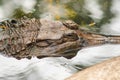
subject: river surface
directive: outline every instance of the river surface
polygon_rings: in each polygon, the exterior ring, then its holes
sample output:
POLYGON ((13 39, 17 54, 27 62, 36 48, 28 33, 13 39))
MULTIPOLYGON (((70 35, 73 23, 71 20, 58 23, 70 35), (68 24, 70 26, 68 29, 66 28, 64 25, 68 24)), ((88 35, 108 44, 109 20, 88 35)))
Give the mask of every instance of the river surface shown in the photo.
POLYGON ((25 58, 20 60, 18 60, 14 58, 7 57, 2 55, 0 55, 0 80, 63 80, 68 77, 77 72, 81 67, 81 66, 88 67, 101 62, 110 58, 117 57, 115 56, 120 56, 120 45, 116 44, 105 44, 105 45, 90 47, 85 48, 79 51, 75 57, 71 59, 67 59, 63 57, 50 57, 39 59, 35 57, 34 57, 31 59, 30 60, 25 58))
POLYGON ((31 60, 25 59, 18 60, 14 58, 9 58, 2 55, 0 55, 0 80, 63 80, 67 77, 71 75, 76 72, 77 72, 77 68, 76 70, 75 66, 70 65, 68 60, 62 57, 52 58, 53 57, 49 58, 46 58, 42 59, 32 58, 31 60))

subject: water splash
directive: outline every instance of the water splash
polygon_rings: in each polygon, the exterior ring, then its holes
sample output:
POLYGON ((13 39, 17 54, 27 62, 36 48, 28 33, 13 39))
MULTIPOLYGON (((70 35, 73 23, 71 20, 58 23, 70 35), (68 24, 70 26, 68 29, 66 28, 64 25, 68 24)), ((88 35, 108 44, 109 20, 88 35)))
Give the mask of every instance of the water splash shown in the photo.
POLYGON ((71 63, 66 59, 62 57, 54 58, 50 57, 48 58, 38 59, 34 57, 30 60, 26 59, 17 60, 17 59, 11 57, 11 59, 9 56, 9 58, 2 55, 0 55, 0 80, 63 80, 67 77, 71 75, 76 72, 77 72, 77 69, 75 69, 75 66, 74 66, 68 63, 71 63))
POLYGON ((3 19, 10 17, 13 13, 13 12, 16 8, 20 7, 27 13, 33 11, 33 8, 36 2, 35 0, 19 0, 21 1, 15 0, 9 0, 11 1, 8 0, 7 1, 3 1, 5 2, 0 6, 0 18, 3 19), (5 14, 4 15, 4 13, 5 13, 5 14))
POLYGON ((107 34, 110 35, 120 35, 120 8, 119 10, 120 4, 120 0, 112 0, 112 5, 111 12, 116 16, 110 20, 110 23, 103 25, 101 29, 101 33, 107 34))
POLYGON ((84 7, 92 14, 90 16, 94 19, 100 19, 98 20, 102 19, 103 15, 103 10, 102 12, 101 7, 99 3, 98 4, 98 0, 85 0, 85 4, 84 7))
POLYGON ((78 51, 77 55, 73 58, 71 59, 71 63, 75 65, 83 66, 86 67, 94 65, 101 62, 105 60, 107 60, 114 57, 120 56, 120 45, 116 44, 117 45, 113 44, 112 45, 110 44, 106 44, 104 45, 91 47, 85 48, 79 51, 78 51))

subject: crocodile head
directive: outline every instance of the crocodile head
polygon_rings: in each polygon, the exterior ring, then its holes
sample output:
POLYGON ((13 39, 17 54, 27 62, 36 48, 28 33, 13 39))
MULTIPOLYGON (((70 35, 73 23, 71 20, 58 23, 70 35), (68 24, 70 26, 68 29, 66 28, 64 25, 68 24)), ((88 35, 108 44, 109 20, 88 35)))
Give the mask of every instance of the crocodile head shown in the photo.
MULTIPOLYGON (((79 38, 74 29, 70 27, 70 28, 65 25, 63 25, 63 23, 59 21, 51 21, 40 19, 12 19, 14 20, 10 20, 2 21, 0 24, 0 51, 4 53, 4 54, 8 56, 12 56, 16 58, 31 58, 32 56, 36 56, 40 58, 42 57, 53 56, 64 56, 69 58, 74 56, 76 51, 78 51, 79 50, 81 46, 81 42, 79 38)), ((77 29, 76 27, 75 29, 77 29)))

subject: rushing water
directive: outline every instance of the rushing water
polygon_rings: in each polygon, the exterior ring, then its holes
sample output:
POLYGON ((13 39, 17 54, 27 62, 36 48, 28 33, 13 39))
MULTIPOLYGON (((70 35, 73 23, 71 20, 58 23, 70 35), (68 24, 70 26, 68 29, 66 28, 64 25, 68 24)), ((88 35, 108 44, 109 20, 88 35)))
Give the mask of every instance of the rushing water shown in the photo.
MULTIPOLYGON (((87 67, 93 65, 102 61, 116 56, 120 56, 120 45, 114 45, 106 44, 108 45, 97 46, 83 49, 79 51, 75 57, 70 60, 67 59, 62 57, 52 58, 52 57, 40 59, 35 58, 35 57, 30 60, 26 59, 16 60, 18 59, 8 57, 1 55, 0 56, 0 80, 63 80, 67 77, 71 75, 76 72, 77 72, 76 66, 74 65, 79 65, 87 67)), ((119 6, 120 1, 118 0, 113 0, 113 6, 111 10, 116 13, 116 17, 112 19, 111 19, 110 23, 107 24, 102 27, 101 33, 113 34, 117 34, 120 35, 120 11, 119 6)), ((89 5, 87 5, 89 10, 95 12, 95 15, 92 16, 95 17, 93 16, 101 17, 102 13, 100 14, 100 12, 95 9, 90 9, 91 4, 92 3, 88 3, 89 5), (98 12, 99 14, 100 16, 98 16, 98 12)), ((0 13, 4 12, 3 10, 6 10, 10 12, 10 11, 6 9, 6 7, 2 6, 4 7, 0 8, 0 13)), ((3 14, 4 17, 4 13, 0 14, 0 18, 3 14)), ((11 5, 9 3, 10 6, 14 6, 11 4, 11 5)), ((97 8, 93 6, 92 8, 97 8)), ((86 1, 90 1, 91 2, 90 0, 86 0, 86 1)), ((8 4, 6 5, 7 6, 8 6, 8 4)), ((99 5, 98 7, 99 10, 99 5)), ((21 4, 23 4, 22 2, 21 4)), ((95 6, 95 3, 94 4, 95 6)))
POLYGON ((32 58, 31 60, 25 59, 18 60, 14 58, 9 58, 2 55, 0 55, 0 80, 65 80, 63 79, 69 76, 77 71, 74 66, 70 65, 68 60, 62 57, 56 58, 46 58, 42 59, 32 58))
POLYGON ((77 72, 79 68, 74 65, 87 67, 93 65, 97 63, 99 63, 104 60, 106 60, 113 57, 118 56, 120 56, 120 45, 115 45, 107 44, 105 45, 98 46, 92 47, 90 47, 80 50, 75 57, 71 59, 67 59, 62 57, 49 57, 41 59, 39 59, 35 58, 35 57, 30 60, 26 59, 26 58, 19 60, 16 59, 11 57, 6 57, 2 55, 0 55, 0 80, 63 80, 69 76, 77 72))
POLYGON ((86 48, 79 51, 78 52, 76 56, 70 60, 72 64, 85 67, 91 66, 95 64, 99 63, 105 60, 118 56, 120 56, 120 44, 105 44, 105 45, 90 47, 86 48))

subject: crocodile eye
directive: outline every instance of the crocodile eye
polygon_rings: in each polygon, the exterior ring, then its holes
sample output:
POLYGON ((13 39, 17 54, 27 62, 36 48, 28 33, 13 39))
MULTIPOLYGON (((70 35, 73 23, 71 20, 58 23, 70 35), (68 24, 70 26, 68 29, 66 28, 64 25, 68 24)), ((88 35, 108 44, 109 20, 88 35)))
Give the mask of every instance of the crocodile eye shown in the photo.
POLYGON ((18 28, 19 26, 18 21, 14 19, 12 19, 11 21, 10 19, 11 28, 18 28))
POLYGON ((12 25, 13 24, 17 24, 17 21, 15 20, 11 20, 12 25))

